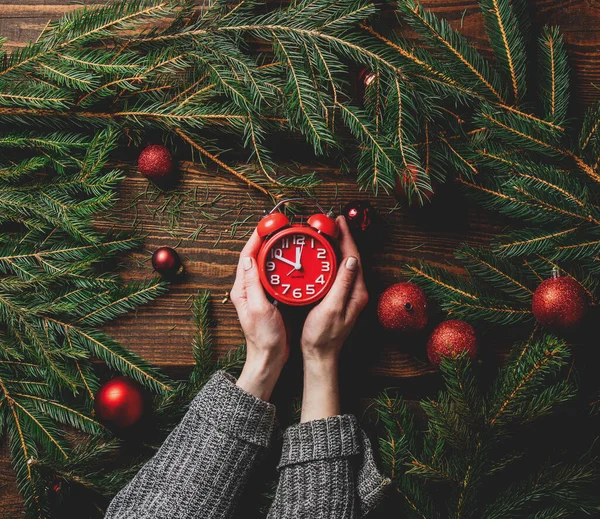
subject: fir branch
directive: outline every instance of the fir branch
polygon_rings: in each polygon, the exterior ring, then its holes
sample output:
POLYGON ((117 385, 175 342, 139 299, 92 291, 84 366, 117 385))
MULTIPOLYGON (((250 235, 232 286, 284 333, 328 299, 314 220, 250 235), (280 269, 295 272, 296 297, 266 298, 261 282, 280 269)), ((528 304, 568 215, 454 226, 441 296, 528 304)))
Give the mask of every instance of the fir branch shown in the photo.
POLYGON ((519 105, 526 93, 526 53, 521 28, 515 16, 512 4, 509 0, 481 0, 480 5, 491 45, 495 53, 497 61, 504 69, 510 81, 515 105, 519 105))

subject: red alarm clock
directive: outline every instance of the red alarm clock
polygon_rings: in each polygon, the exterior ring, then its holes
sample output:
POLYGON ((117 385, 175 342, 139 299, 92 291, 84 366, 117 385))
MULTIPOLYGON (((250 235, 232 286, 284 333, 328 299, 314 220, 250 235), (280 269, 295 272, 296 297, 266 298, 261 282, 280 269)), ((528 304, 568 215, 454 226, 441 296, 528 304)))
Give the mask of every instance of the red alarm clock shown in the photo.
POLYGON ((339 230, 334 219, 327 215, 315 201, 300 199, 288 199, 280 202, 258 223, 257 230, 259 236, 264 239, 257 257, 260 279, 265 290, 277 301, 294 306, 302 306, 316 302, 325 296, 334 282, 337 270, 337 256, 330 240, 338 236, 339 230), (302 200, 314 203, 322 211, 309 217, 305 223, 291 223, 286 215, 277 210, 283 203, 302 200))

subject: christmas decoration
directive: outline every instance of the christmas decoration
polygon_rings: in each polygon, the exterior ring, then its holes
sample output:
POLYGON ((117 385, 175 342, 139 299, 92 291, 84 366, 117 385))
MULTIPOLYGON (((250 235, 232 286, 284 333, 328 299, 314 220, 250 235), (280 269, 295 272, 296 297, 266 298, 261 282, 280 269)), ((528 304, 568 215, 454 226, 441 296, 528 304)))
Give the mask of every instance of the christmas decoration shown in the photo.
POLYGON ((374 82, 377 77, 376 73, 373 72, 366 68, 362 68, 358 75, 358 79, 361 85, 363 90, 374 82))
POLYGON ((154 269, 163 276, 170 277, 175 275, 181 272, 183 267, 181 260, 176 250, 169 247, 160 247, 153 252, 152 259, 152 264, 154 269))
POLYGON ((171 153, 163 146, 155 144, 147 147, 140 153, 138 160, 138 167, 141 173, 147 178, 154 181, 158 181, 163 180, 170 175, 173 169, 173 163, 171 153))
POLYGON ((581 324, 588 310, 588 296, 580 283, 566 276, 548 278, 540 284, 533 294, 532 303, 532 312, 538 323, 544 326, 563 328, 573 328, 581 324))
POLYGON ((397 177, 394 189, 394 194, 397 200, 401 202, 409 201, 412 202, 416 201, 417 195, 420 192, 425 199, 430 200, 434 195, 433 187, 429 186, 419 188, 415 187, 421 184, 424 177, 424 173, 420 173, 414 165, 409 165, 403 169, 402 177, 397 177), (407 189, 409 189, 411 193, 410 198, 407 194, 407 189))
POLYGON ((375 210, 369 202, 365 200, 354 200, 347 203, 342 210, 342 215, 345 217, 349 227, 353 234, 357 234, 359 235, 369 230, 372 224, 375 210))
POLYGON ((378 313, 379 321, 386 330, 397 332, 416 332, 422 330, 427 324, 428 319, 426 295, 421 288, 412 283, 405 282, 393 285, 386 289, 380 298, 378 306, 378 313))
POLYGON ((471 359, 475 358, 477 354, 477 340, 475 331, 469 323, 459 320, 449 320, 441 323, 435 328, 430 337, 427 344, 427 354, 431 363, 439 365, 441 361, 442 357, 455 357, 464 352, 471 359))
POLYGON ((134 381, 126 377, 116 377, 102 385, 96 394, 94 406, 96 415, 101 421, 112 426, 123 429, 130 427, 139 421, 142 417, 144 413, 144 394, 142 388, 134 381))

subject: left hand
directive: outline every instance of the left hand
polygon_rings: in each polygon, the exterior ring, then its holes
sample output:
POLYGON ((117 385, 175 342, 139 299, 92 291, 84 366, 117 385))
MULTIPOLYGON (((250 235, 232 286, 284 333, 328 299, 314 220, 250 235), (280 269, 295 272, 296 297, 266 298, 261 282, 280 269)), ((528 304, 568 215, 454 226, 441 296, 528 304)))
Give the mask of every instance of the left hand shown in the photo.
POLYGON ((230 297, 237 311, 240 322, 246 338, 247 348, 246 362, 237 383, 238 386, 261 399, 268 400, 277 381, 283 367, 289 356, 289 343, 282 315, 276 307, 268 301, 260 280, 256 258, 262 241, 255 230, 240 255, 235 282, 231 291, 230 297))

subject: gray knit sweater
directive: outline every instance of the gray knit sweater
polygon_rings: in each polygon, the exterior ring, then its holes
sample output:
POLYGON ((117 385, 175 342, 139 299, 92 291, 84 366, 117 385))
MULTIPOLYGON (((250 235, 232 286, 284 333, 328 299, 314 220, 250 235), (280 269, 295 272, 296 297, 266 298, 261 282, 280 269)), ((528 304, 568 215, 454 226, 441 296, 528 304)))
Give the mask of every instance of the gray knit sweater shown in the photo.
MULTIPOLYGON (((205 386, 195 398, 183 420, 172 432, 157 453, 117 495, 109 506, 105 519, 225 519, 233 516, 236 504, 251 471, 269 445, 275 425, 275 406, 253 396, 236 386, 233 377, 219 371, 205 386)), ((279 467, 280 475, 275 498, 268 515, 269 519, 349 519, 364 516, 379 502, 389 481, 380 475, 375 465, 369 442, 353 415, 342 415, 291 426, 284 433, 282 453, 279 467)))

